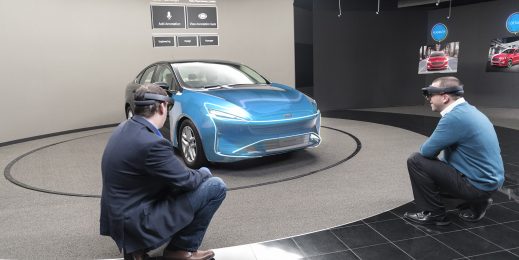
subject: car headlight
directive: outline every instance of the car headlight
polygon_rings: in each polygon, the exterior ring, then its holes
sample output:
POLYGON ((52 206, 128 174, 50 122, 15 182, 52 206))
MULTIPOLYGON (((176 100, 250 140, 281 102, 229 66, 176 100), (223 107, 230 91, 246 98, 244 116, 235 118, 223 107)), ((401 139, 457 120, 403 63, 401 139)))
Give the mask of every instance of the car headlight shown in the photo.
POLYGON ((238 120, 247 121, 247 118, 242 117, 231 112, 225 112, 220 110, 212 109, 208 109, 208 111, 211 117, 216 118, 225 119, 238 120))

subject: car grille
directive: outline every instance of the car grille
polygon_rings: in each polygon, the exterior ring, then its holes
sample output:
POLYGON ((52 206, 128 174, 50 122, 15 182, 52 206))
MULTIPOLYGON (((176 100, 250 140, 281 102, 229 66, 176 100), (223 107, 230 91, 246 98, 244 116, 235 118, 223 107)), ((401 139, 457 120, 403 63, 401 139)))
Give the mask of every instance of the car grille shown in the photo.
POLYGON ((263 146, 261 150, 268 152, 274 152, 286 149, 299 147, 300 146, 306 146, 309 142, 309 134, 304 134, 306 135, 302 135, 296 136, 283 138, 268 140, 264 141, 252 146, 247 147, 246 149, 248 152, 252 152, 256 151, 259 146, 263 146))
POLYGON ((304 121, 288 122, 281 125, 280 124, 260 125, 249 126, 249 130, 252 134, 257 135, 272 134, 289 133, 293 131, 297 131, 301 129, 305 129, 311 127, 314 123, 314 118, 304 121))
POLYGON ((430 65, 436 66, 440 66, 444 65, 444 62, 432 62, 432 64, 430 65))

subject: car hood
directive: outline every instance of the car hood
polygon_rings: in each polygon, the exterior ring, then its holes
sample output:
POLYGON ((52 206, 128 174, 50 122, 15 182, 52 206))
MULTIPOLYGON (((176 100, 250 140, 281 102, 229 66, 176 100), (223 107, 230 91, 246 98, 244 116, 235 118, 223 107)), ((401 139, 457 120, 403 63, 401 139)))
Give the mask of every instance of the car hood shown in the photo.
POLYGON ((441 57, 429 57, 428 61, 429 60, 431 62, 443 62, 447 61, 447 57, 443 56, 441 57))
POLYGON ((253 120, 275 120, 299 117, 311 115, 316 113, 316 109, 311 103, 309 99, 302 93, 290 87, 276 84, 262 85, 247 85, 231 86, 223 88, 210 90, 204 93, 206 94, 217 97, 242 108, 250 114, 253 120))

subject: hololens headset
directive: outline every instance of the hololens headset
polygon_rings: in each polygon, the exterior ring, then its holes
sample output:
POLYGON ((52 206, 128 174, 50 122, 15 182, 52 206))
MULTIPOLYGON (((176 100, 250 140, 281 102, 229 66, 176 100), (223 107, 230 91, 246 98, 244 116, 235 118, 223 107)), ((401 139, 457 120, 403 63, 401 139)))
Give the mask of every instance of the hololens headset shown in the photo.
POLYGON ((144 96, 144 100, 134 100, 134 104, 137 106, 146 106, 155 104, 157 102, 166 102, 168 106, 168 110, 170 110, 172 106, 171 98, 168 96, 161 95, 159 94, 149 93, 145 93, 144 96))
POLYGON ((463 85, 457 86, 452 86, 444 88, 435 87, 431 85, 430 86, 423 88, 422 89, 422 93, 425 98, 429 98, 434 95, 437 94, 453 94, 458 96, 462 96, 464 92, 463 87, 463 85))

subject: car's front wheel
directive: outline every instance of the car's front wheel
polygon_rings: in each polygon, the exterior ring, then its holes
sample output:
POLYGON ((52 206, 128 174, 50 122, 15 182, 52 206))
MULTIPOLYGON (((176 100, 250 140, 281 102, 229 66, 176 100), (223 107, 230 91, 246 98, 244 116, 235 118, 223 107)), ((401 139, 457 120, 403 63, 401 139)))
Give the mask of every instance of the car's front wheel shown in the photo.
POLYGON ((187 166, 191 168, 197 169, 203 165, 207 162, 204 152, 200 136, 196 128, 190 120, 186 120, 181 123, 179 139, 181 153, 184 161, 187 166))
POLYGON ((507 64, 508 68, 511 68, 513 65, 513 61, 510 59, 507 64))

